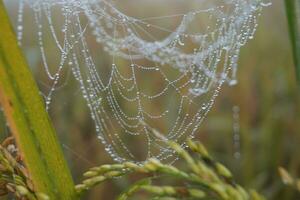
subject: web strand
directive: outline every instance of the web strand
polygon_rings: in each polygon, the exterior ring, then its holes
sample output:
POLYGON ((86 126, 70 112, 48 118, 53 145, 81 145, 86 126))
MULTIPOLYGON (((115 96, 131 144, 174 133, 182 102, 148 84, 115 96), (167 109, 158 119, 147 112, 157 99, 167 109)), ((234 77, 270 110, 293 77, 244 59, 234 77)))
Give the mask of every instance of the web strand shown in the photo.
POLYGON ((51 83, 48 92, 44 94, 46 105, 48 110, 53 95, 60 87, 59 81, 65 69, 71 72, 80 85, 80 89, 90 111, 98 137, 107 151, 115 161, 121 162, 130 160, 139 163, 153 157, 166 162, 174 161, 174 151, 169 148, 165 140, 173 140, 185 146, 186 137, 194 137, 207 114, 210 110, 224 83, 231 85, 237 84, 236 74, 238 58, 242 47, 253 37, 257 28, 257 22, 263 7, 270 5, 260 0, 237 0, 215 1, 208 3, 208 7, 201 8, 184 13, 147 17, 133 17, 127 15, 117 8, 118 3, 106 0, 19 0, 18 25, 18 38, 21 43, 23 37, 24 5, 29 6, 34 15, 37 31, 37 38, 45 71, 51 83), (49 60, 49 51, 46 45, 50 35, 57 52, 60 56, 58 65, 53 66, 49 60), (111 64, 99 64, 101 56, 105 51, 111 58, 111 64), (177 28, 169 29, 161 20, 173 20, 178 21, 177 28), (141 150, 136 154, 135 146, 141 150), (58 12, 61 18, 55 18, 58 12), (162 37, 156 32, 161 32, 162 37))

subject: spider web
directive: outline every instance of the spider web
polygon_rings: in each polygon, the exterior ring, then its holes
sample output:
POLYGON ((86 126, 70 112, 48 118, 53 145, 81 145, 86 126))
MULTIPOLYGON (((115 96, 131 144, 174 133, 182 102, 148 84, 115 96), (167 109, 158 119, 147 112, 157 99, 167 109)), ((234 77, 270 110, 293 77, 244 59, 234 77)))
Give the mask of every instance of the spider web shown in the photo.
MULTIPOLYGON (((166 162, 174 159, 174 152, 166 144, 166 140, 172 140, 184 145, 187 137, 194 137, 201 123, 211 108, 224 83, 231 85, 237 84, 236 78, 237 64, 241 47, 245 45, 248 40, 252 39, 257 27, 257 18, 261 15, 262 8, 270 4, 259 0, 202 0, 194 1, 193 5, 182 13, 172 13, 151 17, 135 17, 127 14, 122 7, 127 1, 98 0, 19 0, 18 25, 18 38, 21 45, 23 34, 24 7, 28 6, 33 12, 37 33, 37 39, 40 50, 44 68, 50 82, 50 90, 45 96, 46 108, 50 106, 52 97, 56 90, 61 87, 60 79, 66 71, 70 71, 78 82, 83 96, 90 110, 91 117, 94 121, 98 137, 107 151, 115 161, 121 162, 130 160, 139 163, 151 158, 155 158, 166 162), (55 64, 49 59, 49 54, 54 52, 60 58, 59 63, 55 64), (177 26, 171 27, 167 25, 175 22, 177 26)), ((173 4, 181 1, 165 1, 173 4)))

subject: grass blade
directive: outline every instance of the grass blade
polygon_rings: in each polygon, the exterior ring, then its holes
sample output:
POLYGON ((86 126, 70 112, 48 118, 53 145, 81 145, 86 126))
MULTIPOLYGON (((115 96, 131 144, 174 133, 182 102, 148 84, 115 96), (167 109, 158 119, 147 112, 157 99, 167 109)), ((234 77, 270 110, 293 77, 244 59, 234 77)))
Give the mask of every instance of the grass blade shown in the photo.
POLYGON ((64 200, 71 200, 76 199, 74 189, 74 185, 68 168, 54 130, 52 126, 35 82, 23 56, 18 46, 16 38, 12 28, 2 0, 0 0, 0 101, 10 127, 15 138, 29 172, 36 191, 46 193, 51 199, 64 200))
POLYGON ((287 17, 288 21, 290 36, 292 43, 293 52, 295 67, 296 65, 296 75, 298 80, 299 86, 300 84, 300 1, 298 0, 285 0, 286 10, 287 17))

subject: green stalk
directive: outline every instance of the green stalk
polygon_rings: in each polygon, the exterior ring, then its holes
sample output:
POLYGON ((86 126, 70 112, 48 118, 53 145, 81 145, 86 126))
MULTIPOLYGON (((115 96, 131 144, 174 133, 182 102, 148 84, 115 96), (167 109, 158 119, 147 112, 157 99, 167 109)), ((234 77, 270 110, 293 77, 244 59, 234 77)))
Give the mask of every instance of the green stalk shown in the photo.
POLYGON ((16 140, 33 183, 35 190, 47 194, 52 200, 71 200, 76 199, 74 189, 73 181, 65 160, 54 129, 50 121, 37 86, 24 57, 23 56, 17 43, 16 37, 12 28, 2 0, 0 0, 0 102, 3 108, 6 117, 12 132, 16 140))
POLYGON ((288 21, 290 36, 292 43, 293 52, 295 67, 296 65, 296 73, 298 80, 299 86, 300 84, 300 1, 298 0, 285 0, 286 10, 287 17, 288 21))

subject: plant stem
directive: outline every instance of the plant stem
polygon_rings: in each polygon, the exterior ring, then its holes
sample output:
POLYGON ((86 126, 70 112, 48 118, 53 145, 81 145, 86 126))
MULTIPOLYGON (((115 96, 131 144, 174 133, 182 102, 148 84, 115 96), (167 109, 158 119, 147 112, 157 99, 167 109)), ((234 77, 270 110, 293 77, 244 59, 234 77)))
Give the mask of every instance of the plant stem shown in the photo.
POLYGON ((76 199, 73 181, 65 160, 54 129, 50 121, 43 102, 36 84, 28 66, 18 46, 16 37, 12 28, 2 0, 0 0, 0 102, 2 106, 10 128, 16 140, 33 183, 36 191, 44 193, 54 200, 71 200, 76 199))
POLYGON ((286 10, 289 28, 290 33, 290 37, 292 42, 293 53, 295 66, 296 66, 296 73, 298 80, 299 86, 300 84, 300 1, 298 0, 285 0, 286 10))

